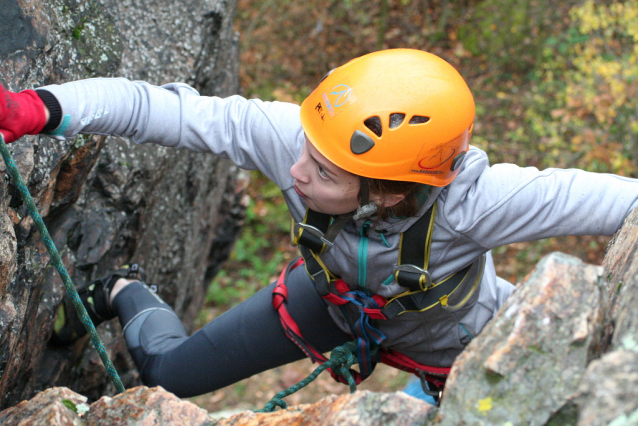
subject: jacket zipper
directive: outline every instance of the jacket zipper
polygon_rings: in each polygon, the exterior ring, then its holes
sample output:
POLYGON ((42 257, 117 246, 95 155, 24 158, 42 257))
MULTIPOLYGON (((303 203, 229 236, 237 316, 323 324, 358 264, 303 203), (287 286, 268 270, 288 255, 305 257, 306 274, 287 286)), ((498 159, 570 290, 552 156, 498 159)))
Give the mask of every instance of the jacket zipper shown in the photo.
POLYGON ((368 231, 370 227, 370 221, 366 221, 362 226, 360 233, 360 238, 358 252, 358 283, 359 287, 363 289, 367 294, 367 275, 368 241, 368 231))

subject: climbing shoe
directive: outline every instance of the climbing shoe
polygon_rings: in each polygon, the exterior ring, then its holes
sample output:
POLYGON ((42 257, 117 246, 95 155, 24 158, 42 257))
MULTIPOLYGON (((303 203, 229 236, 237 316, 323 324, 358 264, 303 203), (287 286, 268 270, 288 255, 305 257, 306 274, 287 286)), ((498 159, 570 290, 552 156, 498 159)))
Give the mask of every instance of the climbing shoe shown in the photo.
MULTIPOLYGON (((78 295, 95 327, 103 322, 111 319, 116 316, 109 303, 111 291, 118 279, 123 278, 145 281, 146 277, 143 268, 135 264, 112 271, 104 277, 94 280, 87 286, 77 289, 78 295)), ((87 332, 72 302, 71 295, 66 294, 58 309, 51 339, 51 343, 55 345, 66 345, 84 336, 87 332)))

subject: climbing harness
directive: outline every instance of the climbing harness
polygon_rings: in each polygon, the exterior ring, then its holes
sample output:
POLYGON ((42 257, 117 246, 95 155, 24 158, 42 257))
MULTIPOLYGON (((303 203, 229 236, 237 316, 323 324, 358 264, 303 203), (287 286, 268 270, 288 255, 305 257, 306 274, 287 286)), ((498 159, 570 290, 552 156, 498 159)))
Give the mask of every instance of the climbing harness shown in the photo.
MULTIPOLYGON (((273 306, 279 313, 282 326, 288 338, 296 344, 312 361, 321 364, 329 361, 302 336, 298 326, 287 310, 287 277, 292 269, 304 264, 318 292, 325 300, 343 308, 347 304, 355 305, 360 316, 351 326, 360 371, 349 371, 357 384, 370 375, 378 361, 414 374, 420 378, 424 391, 438 401, 450 368, 429 366, 418 363, 405 355, 390 349, 379 347, 385 336, 376 328, 371 320, 388 320, 407 312, 422 312, 438 306, 447 311, 457 311, 467 304, 475 293, 480 283, 485 265, 484 255, 462 270, 434 283, 431 278, 428 268, 436 208, 436 202, 420 219, 401 235, 398 264, 394 269, 392 278, 408 291, 388 299, 378 295, 370 295, 365 289, 353 290, 342 280, 332 274, 322 261, 319 255, 328 251, 345 222, 342 217, 334 217, 308 209, 302 223, 293 224, 292 233, 293 244, 299 245, 302 257, 290 263, 280 276, 273 292, 273 306), (452 307, 448 300, 453 296, 463 295, 462 299, 452 307)), ((331 369, 327 368, 335 380, 343 382, 343 377, 331 369)), ((364 222, 361 236, 367 238, 367 227, 364 222)), ((342 310, 348 319, 348 312, 342 310)))
POLYGON ((11 154, 5 143, 4 139, 0 133, 0 149, 6 166, 27 207, 29 213, 33 219, 56 268, 61 276, 67 291, 71 298, 73 304, 79 315, 80 319, 87 331, 116 389, 117 393, 123 392, 125 389, 117 372, 109 357, 99 336, 76 290, 57 250, 44 223, 35 203, 30 194, 13 159, 11 154))
MULTIPOLYGON (((291 263, 279 277, 276 285, 273 291, 273 306, 280 316, 282 326, 287 337, 294 343, 314 362, 322 364, 329 360, 303 337, 297 324, 287 310, 287 305, 288 291, 286 283, 289 272, 304 263, 302 257, 296 261, 291 263)), ((371 348, 366 347, 364 348, 359 347, 359 352, 369 353, 371 357, 375 356, 378 345, 384 337, 379 331, 372 327, 368 324, 361 324, 361 333, 365 332, 375 343, 371 348)), ((363 362, 359 359, 361 373, 354 370, 349 370, 350 375, 353 377, 356 384, 360 383, 371 373, 373 368, 370 368, 370 363, 365 360, 363 362)), ((339 372, 334 371, 332 368, 327 368, 333 378, 342 383, 346 383, 347 379, 339 372)), ((361 345, 366 343, 355 340, 354 344, 361 345)))
MULTIPOLYGON (((438 305, 445 310, 453 312, 462 308, 471 298, 479 286, 485 265, 485 255, 463 269, 433 284, 428 268, 436 208, 436 202, 429 210, 401 235, 398 264, 394 267, 393 276, 397 283, 409 290, 394 297, 387 299, 377 295, 371 297, 379 304, 378 311, 369 309, 365 311, 374 319, 388 320, 407 312, 419 312, 431 309, 438 305), (454 307, 449 304, 449 297, 459 294, 466 294, 454 307)), ((299 246, 307 270, 321 296, 335 304, 340 305, 339 289, 347 288, 347 284, 333 275, 323 263, 319 255, 329 250, 332 244, 325 236, 334 233, 333 228, 338 226, 340 230, 344 224, 339 224, 340 218, 308 210, 303 223, 294 225, 292 238, 293 244, 299 246)))

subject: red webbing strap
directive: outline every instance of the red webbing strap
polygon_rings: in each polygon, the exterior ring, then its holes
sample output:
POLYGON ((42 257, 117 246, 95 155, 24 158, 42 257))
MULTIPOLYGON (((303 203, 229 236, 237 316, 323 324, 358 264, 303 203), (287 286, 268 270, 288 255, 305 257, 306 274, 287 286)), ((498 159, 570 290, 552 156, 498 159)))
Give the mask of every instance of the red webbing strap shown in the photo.
POLYGON ((409 372, 418 376, 421 371, 423 373, 428 381, 439 387, 443 387, 451 369, 450 367, 434 367, 420 364, 405 355, 398 352, 387 349, 381 349, 381 362, 387 365, 409 372))
MULTIPOLYGON (((321 297, 333 304, 339 306, 349 303, 349 301, 341 297, 337 294, 331 292, 321 297)), ((349 289, 346 283, 341 279, 334 281, 334 286, 338 293, 343 293, 348 291, 349 289)))
POLYGON ((280 275, 272 295, 273 299, 272 300, 273 306, 278 312, 280 316, 282 324, 286 330, 288 330, 301 337, 301 332, 296 323, 287 310, 286 306, 288 294, 288 290, 285 281, 286 274, 304 262, 301 258, 294 263, 288 266, 280 275))
MULTIPOLYGON (((339 295, 351 291, 347 285, 342 279, 334 281, 334 286, 338 294, 334 293, 329 293, 321 297, 335 305, 340 306, 350 302, 339 295)), ((384 320, 387 319, 381 309, 364 308, 364 312, 372 319, 380 319, 384 320)), ((374 295, 373 298, 379 307, 383 308, 388 301, 383 297, 378 295, 374 295)))
MULTIPOLYGON (((288 311, 286 305, 287 303, 288 291, 286 283, 286 279, 289 272, 305 262, 300 258, 296 261, 291 262, 285 270, 280 275, 272 295, 273 299, 272 303, 274 308, 279 314, 282 327, 287 337, 294 343, 313 361, 320 365, 329 360, 321 353, 309 342, 303 337, 297 324, 288 311)), ((346 380, 341 376, 334 373, 331 368, 326 369, 336 381, 343 383, 348 384, 346 380)), ((350 370, 356 384, 362 383, 363 378, 356 370, 350 370)))

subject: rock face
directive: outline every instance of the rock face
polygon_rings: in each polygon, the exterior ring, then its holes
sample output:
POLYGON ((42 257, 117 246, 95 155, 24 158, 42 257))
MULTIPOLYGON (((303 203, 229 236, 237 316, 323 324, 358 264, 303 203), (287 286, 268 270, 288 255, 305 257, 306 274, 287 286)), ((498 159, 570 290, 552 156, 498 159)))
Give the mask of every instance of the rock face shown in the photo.
POLYGON ((3 424, 27 424, 35 426, 66 425, 80 425, 85 424, 78 416, 76 412, 68 407, 75 406, 86 403, 87 398, 76 393, 67 388, 62 388, 54 387, 38 394, 28 402, 24 401, 14 407, 4 410, 0 415, 0 422, 3 424))
POLYGON ((250 426, 254 425, 289 426, 303 425, 308 426, 421 426, 429 419, 435 408, 424 401, 412 397, 402 392, 390 393, 375 393, 367 391, 358 391, 352 394, 337 396, 328 396, 313 404, 306 404, 270 413, 263 413, 243 412, 218 422, 216 426, 250 426))
POLYGON ((189 402, 181 400, 172 394, 160 388, 136 387, 117 395, 113 398, 103 397, 91 405, 84 418, 88 425, 104 425, 108 424, 131 425, 145 424, 182 425, 202 426, 211 424, 212 422, 206 411, 189 402), (115 423, 114 423, 114 419, 121 419, 115 423))
POLYGON ((129 390, 112 398, 105 396, 88 406, 85 398, 65 388, 51 388, 39 394, 29 402, 24 402, 0 413, 0 423, 7 426, 17 426, 22 424, 55 426, 72 425, 128 426, 141 425, 174 426, 254 426, 258 425, 287 426, 360 426, 422 426, 436 409, 432 405, 400 392, 394 393, 376 393, 361 391, 348 395, 326 397, 314 404, 307 404, 270 413, 243 412, 226 419, 215 419, 203 410, 190 402, 180 400, 160 387, 150 388, 140 386, 129 390))
POLYGON ((30 401, 21 403, 0 413, 0 422, 5 425, 40 425, 44 426, 65 425, 122 425, 141 425, 145 424, 166 425, 179 425, 200 426, 209 425, 214 422, 205 411, 189 402, 183 401, 161 388, 149 388, 140 386, 128 390, 112 398, 105 396, 89 406, 86 398, 66 388, 52 388, 40 393, 30 401))
POLYGON ((492 321, 456 360, 444 393, 441 406, 434 423, 442 425, 474 424, 551 425, 637 425, 638 420, 638 311, 635 307, 638 300, 638 258, 635 254, 638 247, 638 211, 633 211, 610 244, 602 267, 587 265, 570 256, 555 253, 545 258, 511 296, 492 321))
MULTIPOLYGON (((93 136, 61 142, 47 137, 27 137, 9 146, 76 286, 81 286, 116 266, 136 261, 148 271, 149 282, 159 284, 161 296, 175 308, 189 330, 203 300, 207 284, 229 252, 243 216, 241 181, 234 166, 213 156, 171 150, 154 146, 137 146, 126 140, 93 136)), ((202 94, 226 96, 238 92, 237 35, 232 31, 233 0, 157 0, 149 1, 7 0, 0 9, 0 82, 13 91, 88 77, 117 76, 146 80, 156 85, 181 80, 194 85, 202 94)), ((5 179, 0 180, 0 407, 8 407, 33 396, 36 391, 59 385, 67 386, 93 399, 114 392, 96 353, 84 338, 71 347, 58 348, 47 344, 65 289, 59 277, 13 183, 4 172, 5 179)), ((110 355, 127 388, 140 383, 114 321, 98 328, 110 355)))
POLYGON ((269 413, 241 412, 227 419, 215 420, 187 402, 181 402, 160 388, 135 388, 113 398, 105 397, 84 409, 88 412, 81 416, 61 406, 60 400, 84 401, 84 397, 63 389, 50 389, 29 401, 0 413, 0 424, 14 425, 35 413, 45 418, 75 423, 45 423, 49 425, 74 424, 136 425, 213 424, 218 426, 319 425, 534 425, 551 426, 638 425, 638 311, 635 307, 638 294, 638 210, 632 213, 610 244, 603 266, 586 265, 574 257, 555 252, 543 259, 511 296, 486 328, 473 340, 456 360, 438 408, 404 394, 359 392, 349 395, 327 397, 314 404, 294 407, 269 413))
POLYGON ((574 258, 560 253, 555 253, 541 260, 535 270, 506 302, 501 311, 475 341, 457 358, 453 372, 449 377, 441 407, 442 424, 456 425, 466 423, 504 424, 509 421, 515 424, 543 425, 577 390, 590 360, 599 356, 603 314, 601 310, 601 285, 602 267, 586 265, 574 258))

